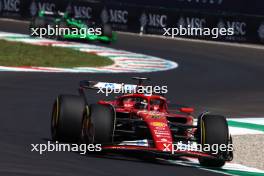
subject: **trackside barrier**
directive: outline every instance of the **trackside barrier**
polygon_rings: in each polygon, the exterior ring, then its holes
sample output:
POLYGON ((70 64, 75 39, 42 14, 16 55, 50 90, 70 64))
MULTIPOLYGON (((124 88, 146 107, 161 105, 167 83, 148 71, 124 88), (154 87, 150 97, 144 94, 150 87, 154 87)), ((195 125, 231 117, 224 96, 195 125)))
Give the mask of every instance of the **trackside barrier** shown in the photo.
POLYGON ((160 0, 122 0, 92 1, 76 0, 72 1, 68 0, 0 0, 0 16, 5 18, 28 19, 32 18, 37 14, 38 10, 43 9, 47 11, 70 11, 78 18, 85 20, 91 20, 100 23, 107 23, 111 24, 114 30, 136 33, 147 34, 155 34, 160 35, 164 34, 164 28, 176 28, 180 26, 188 26, 196 28, 234 28, 234 36, 224 36, 214 39, 210 37, 187 36, 200 39, 225 41, 264 44, 264 0, 224 0, 194 1, 184 0, 180 1, 170 0, 166 0, 166 4, 160 0))

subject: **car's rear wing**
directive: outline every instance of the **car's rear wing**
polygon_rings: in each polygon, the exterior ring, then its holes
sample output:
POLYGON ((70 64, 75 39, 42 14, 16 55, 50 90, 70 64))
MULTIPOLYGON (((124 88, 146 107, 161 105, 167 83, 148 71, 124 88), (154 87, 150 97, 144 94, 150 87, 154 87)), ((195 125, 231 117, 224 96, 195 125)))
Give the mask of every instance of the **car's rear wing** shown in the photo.
POLYGON ((116 83, 104 82, 93 81, 89 81, 85 80, 80 82, 80 89, 91 89, 98 90, 102 92, 107 93, 107 95, 113 93, 130 94, 139 93, 137 94, 154 95, 158 95, 163 96, 168 92, 167 87, 168 86, 157 86, 143 85, 143 81, 148 80, 150 80, 147 78, 133 77, 132 79, 136 80, 138 81, 138 85, 134 84, 116 83))
POLYGON ((148 95, 146 96, 155 95, 163 96, 168 92, 167 87, 168 86, 152 86, 142 85, 142 79, 138 79, 140 80, 138 85, 133 84, 115 83, 106 82, 90 81, 85 80, 80 82, 80 90, 87 89, 100 90, 97 92, 106 93, 107 97, 110 94, 114 93, 119 94, 135 94, 133 93, 148 95))
POLYGON ((86 89, 103 90, 105 91, 106 90, 114 92, 127 93, 135 93, 137 90, 138 85, 129 84, 119 83, 102 82, 92 81, 81 81, 80 84, 80 88, 86 89))
POLYGON ((59 16, 63 16, 66 14, 64 12, 56 11, 58 12, 48 11, 40 10, 39 13, 40 16, 57 17, 59 16))

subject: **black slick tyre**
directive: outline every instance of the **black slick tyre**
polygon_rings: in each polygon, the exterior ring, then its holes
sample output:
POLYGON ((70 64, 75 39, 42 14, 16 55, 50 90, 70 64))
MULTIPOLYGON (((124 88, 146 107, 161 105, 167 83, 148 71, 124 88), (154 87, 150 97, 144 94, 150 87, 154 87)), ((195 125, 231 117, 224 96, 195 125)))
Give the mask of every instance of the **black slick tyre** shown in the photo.
MULTIPOLYGON (((202 146, 208 145, 210 146, 215 145, 219 145, 217 146, 223 145, 223 144, 227 146, 229 142, 229 133, 227 121, 225 117, 224 116, 216 115, 206 114, 201 116, 200 116, 198 120, 198 140, 202 146)), ((221 151, 217 151, 217 153, 218 153, 216 158, 205 158, 201 157, 199 158, 199 162, 202 166, 211 167, 222 167, 225 163, 226 162, 224 158, 225 153, 221 151)), ((213 151, 209 151, 209 153, 212 152, 213 151)))
POLYGON ((51 129, 52 140, 54 141, 67 142, 73 143, 74 142, 78 142, 81 131, 82 119, 83 114, 85 106, 85 103, 83 97, 74 95, 62 95, 58 96, 54 103, 52 112, 51 129))
POLYGON ((98 104, 93 104, 88 108, 87 106, 83 116, 82 125, 81 139, 82 143, 92 144, 96 144, 95 143, 104 145, 105 144, 111 144, 113 141, 115 117, 115 113, 113 108, 110 106, 98 104))

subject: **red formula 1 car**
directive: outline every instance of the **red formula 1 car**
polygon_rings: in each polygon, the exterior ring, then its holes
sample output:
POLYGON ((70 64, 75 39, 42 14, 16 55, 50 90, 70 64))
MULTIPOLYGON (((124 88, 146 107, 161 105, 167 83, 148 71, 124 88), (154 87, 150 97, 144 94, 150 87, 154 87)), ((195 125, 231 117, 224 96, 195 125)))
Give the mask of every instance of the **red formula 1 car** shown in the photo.
POLYGON ((56 100, 53 107, 51 128, 52 138, 55 141, 70 142, 79 142, 89 144, 102 144, 102 148, 105 153, 109 152, 126 153, 138 153, 142 156, 150 158, 177 159, 184 156, 198 158, 201 165, 215 167, 220 167, 224 165, 226 161, 232 160, 233 156, 232 150, 229 150, 232 143, 231 135, 229 133, 226 118, 220 115, 214 115, 207 112, 201 114, 198 118, 197 125, 194 125, 193 109, 188 107, 179 107, 176 112, 172 113, 169 111, 166 98, 160 95, 139 93, 137 88, 142 87, 143 78, 133 78, 139 81, 138 85, 112 83, 89 81, 80 81, 79 95, 60 95, 56 100), (88 104, 89 99, 86 95, 85 90, 89 89, 104 90, 123 90, 132 88, 137 91, 131 93, 123 94, 111 101, 100 101, 95 104, 88 104))

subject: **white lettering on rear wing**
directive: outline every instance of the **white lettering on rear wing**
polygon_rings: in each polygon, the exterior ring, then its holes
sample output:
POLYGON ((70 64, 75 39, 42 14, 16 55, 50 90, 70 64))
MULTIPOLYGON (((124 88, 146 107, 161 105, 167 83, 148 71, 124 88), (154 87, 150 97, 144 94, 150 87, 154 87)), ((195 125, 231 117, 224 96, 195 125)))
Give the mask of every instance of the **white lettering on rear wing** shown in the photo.
POLYGON ((156 95, 160 95, 164 93, 167 93, 167 86, 161 86, 163 87, 155 86, 147 86, 130 84, 118 83, 103 82, 91 81, 81 81, 80 83, 80 87, 86 89, 92 89, 99 90, 98 93, 105 93, 108 97, 108 95, 113 93, 120 94, 131 94, 135 93, 144 94, 145 96, 156 95))
POLYGON ((99 82, 93 86, 95 88, 107 90, 111 90, 115 92, 123 92, 132 93, 136 92, 137 86, 138 85, 126 84, 115 83, 103 82, 99 82))

